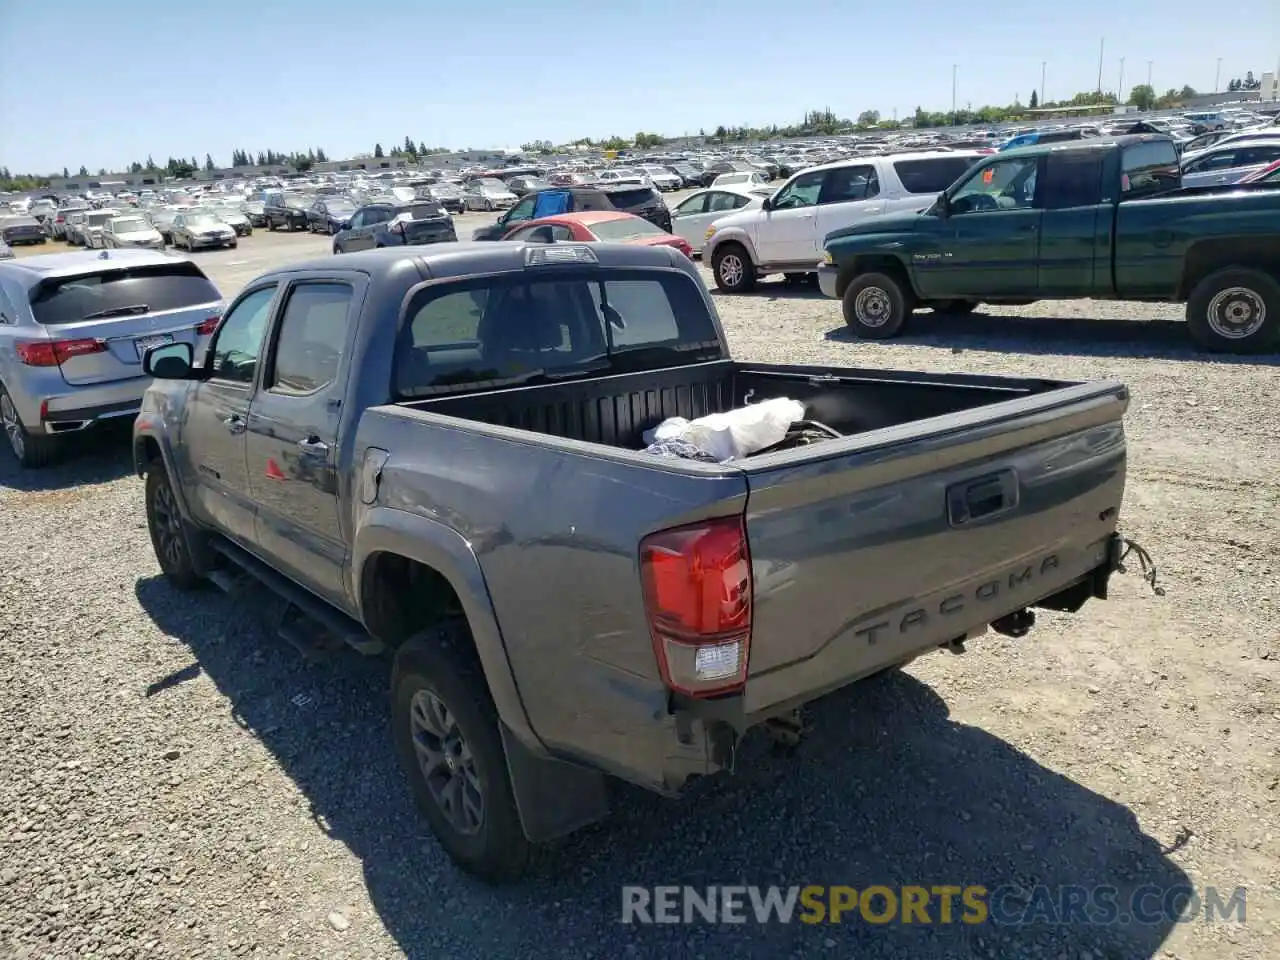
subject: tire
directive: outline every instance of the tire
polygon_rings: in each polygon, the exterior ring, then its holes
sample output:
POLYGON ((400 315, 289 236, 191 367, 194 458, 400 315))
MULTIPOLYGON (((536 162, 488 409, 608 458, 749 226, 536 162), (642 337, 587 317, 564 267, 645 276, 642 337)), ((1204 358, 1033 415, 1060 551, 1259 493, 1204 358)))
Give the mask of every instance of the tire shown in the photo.
POLYGON ((196 573, 190 550, 190 532, 188 524, 181 516, 167 472, 161 464, 155 464, 147 473, 145 489, 146 516, 154 552, 160 567, 167 580, 177 589, 187 591, 195 589, 203 583, 202 578, 196 573))
POLYGON ((726 293, 746 293, 754 289, 757 280, 755 267, 747 251, 740 243, 728 242, 717 247, 712 258, 712 269, 717 288, 726 293))
POLYGON ((850 283, 843 296, 843 315, 848 326, 860 339, 889 339, 899 334, 906 323, 914 305, 899 281, 888 274, 873 272, 859 275, 850 283))
POLYGON ((4 386, 0 383, 0 433, 20 466, 26 469, 38 469, 48 466, 53 460, 57 452, 56 438, 48 435, 33 435, 26 428, 17 412, 16 407, 4 386))
POLYGON ((392 721, 396 746, 415 798, 441 845, 461 868, 490 883, 510 882, 522 876, 532 864, 535 848, 524 835, 515 804, 496 710, 474 654, 467 625, 459 621, 437 626, 410 639, 398 651, 392 671, 392 721), (452 791, 452 797, 471 796, 473 801, 450 813, 443 798, 452 791))
POLYGON ((1187 301, 1186 318, 1192 338, 1206 350, 1223 353, 1244 354, 1264 352, 1275 346, 1280 337, 1280 280, 1261 270, 1241 267, 1230 267, 1216 271, 1202 279, 1193 289, 1187 301))
POLYGON ((232 240, 229 244, 229 249, 236 249, 238 245, 238 240, 232 240))
POLYGON ((268 231, 273 232, 277 229, 274 220, 270 218, 267 218, 265 226, 268 231))
POLYGON ((333 246, 332 251, 334 256, 341 255, 342 251, 339 245, 336 242, 333 246))
POLYGON ((979 304, 975 301, 953 299, 949 300, 934 301, 929 304, 934 313, 957 316, 964 316, 972 313, 979 304))

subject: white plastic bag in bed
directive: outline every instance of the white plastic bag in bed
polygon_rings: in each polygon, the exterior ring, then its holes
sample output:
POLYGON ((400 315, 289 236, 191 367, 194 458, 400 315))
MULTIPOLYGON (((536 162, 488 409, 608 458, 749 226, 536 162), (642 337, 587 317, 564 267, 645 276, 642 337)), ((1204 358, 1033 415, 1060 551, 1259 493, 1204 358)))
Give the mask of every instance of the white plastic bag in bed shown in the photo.
POLYGON ((649 445, 670 440, 679 440, 689 444, 722 462, 742 458, 783 440, 792 423, 804 419, 805 405, 788 398, 775 398, 725 412, 713 414, 690 421, 679 417, 669 418, 642 436, 649 445))

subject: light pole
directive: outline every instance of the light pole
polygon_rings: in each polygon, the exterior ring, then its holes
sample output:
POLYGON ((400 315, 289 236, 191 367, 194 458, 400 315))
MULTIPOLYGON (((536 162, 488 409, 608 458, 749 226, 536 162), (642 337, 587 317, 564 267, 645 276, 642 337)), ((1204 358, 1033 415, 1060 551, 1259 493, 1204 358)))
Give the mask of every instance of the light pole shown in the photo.
POLYGON ((1042 61, 1042 79, 1040 93, 1040 105, 1043 109, 1045 97, 1045 84, 1047 61, 1042 61))
POLYGON ((1216 63, 1215 79, 1214 88, 1214 93, 1219 92, 1220 72, 1221 70, 1222 58, 1218 57, 1216 63))
POLYGON ((1124 103, 1123 93, 1125 58, 1122 56, 1119 63, 1119 80, 1116 95, 1116 99, 1117 103, 1124 103))
POLYGON ((955 121, 956 107, 957 75, 958 65, 953 63, 952 72, 952 91, 951 104, 952 124, 954 125, 955 121))
POLYGON ((1153 60, 1148 59, 1146 62, 1148 67, 1147 74, 1147 86, 1151 88, 1152 82, 1152 72, 1153 60))
POLYGON ((1105 47, 1105 36, 1100 40, 1100 48, 1098 69, 1097 92, 1100 98, 1102 91, 1103 58, 1105 47))

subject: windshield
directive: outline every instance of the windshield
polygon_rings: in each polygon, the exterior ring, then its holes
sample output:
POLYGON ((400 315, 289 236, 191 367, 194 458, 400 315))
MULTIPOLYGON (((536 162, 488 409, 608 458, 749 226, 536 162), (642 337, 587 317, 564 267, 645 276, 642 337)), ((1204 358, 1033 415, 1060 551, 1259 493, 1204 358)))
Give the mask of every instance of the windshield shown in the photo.
POLYGON ((353 212, 356 209, 354 204, 348 201, 342 200, 326 201, 325 206, 330 213, 348 214, 353 212))
POLYGON ((310 206, 311 202, 309 198, 302 196, 286 196, 283 201, 284 206, 295 209, 305 209, 310 206))
POLYGON ((86 217, 87 223, 91 226, 102 226, 116 215, 114 212, 91 212, 86 217))
POLYGON ((395 358, 395 393, 399 399, 596 374, 694 363, 721 356, 721 349, 715 326, 696 283, 686 276, 654 271, 610 271, 606 282, 596 272, 575 270, 549 279, 526 280, 508 275, 422 289, 408 304, 395 358))
POLYGON ((662 229, 638 217, 628 216, 589 224, 588 228, 592 234, 602 241, 626 241, 649 236, 666 235, 662 229))
POLYGON ((77 322, 91 314, 105 314, 143 303, 151 313, 220 302, 221 298, 217 290, 196 264, 186 261, 169 263, 125 268, 110 268, 102 271, 44 281, 32 290, 31 299, 33 315, 42 325, 51 326, 77 322))
POLYGON ((140 218, 132 218, 130 219, 116 220, 112 221, 112 230, 116 233, 125 233, 142 231, 151 229, 151 225, 146 221, 140 218))
POLYGON ((200 214, 202 215, 189 215, 186 220, 186 225, 191 228, 208 229, 222 226, 222 223, 216 217, 200 214))

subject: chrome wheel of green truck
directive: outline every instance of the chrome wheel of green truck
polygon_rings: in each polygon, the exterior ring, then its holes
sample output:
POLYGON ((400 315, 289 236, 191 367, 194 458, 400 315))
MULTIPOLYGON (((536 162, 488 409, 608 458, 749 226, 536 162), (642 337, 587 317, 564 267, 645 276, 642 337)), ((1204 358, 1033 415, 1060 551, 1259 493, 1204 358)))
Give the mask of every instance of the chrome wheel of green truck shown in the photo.
POLYGON ((888 339, 900 333, 914 307, 910 293, 897 278, 885 273, 870 272, 855 277, 844 292, 842 303, 844 320, 857 337, 868 339, 888 339))
POLYGON ((1280 336, 1280 282, 1274 277, 1259 269, 1230 267, 1211 273, 1195 285, 1187 301, 1186 316, 1192 338, 1202 347, 1210 351, 1243 354, 1263 352, 1275 347, 1280 336))

